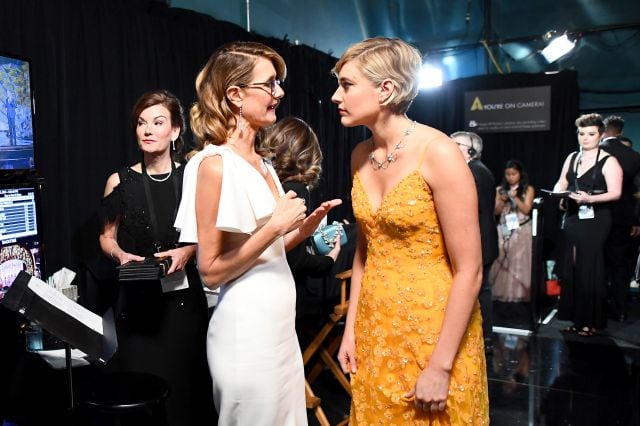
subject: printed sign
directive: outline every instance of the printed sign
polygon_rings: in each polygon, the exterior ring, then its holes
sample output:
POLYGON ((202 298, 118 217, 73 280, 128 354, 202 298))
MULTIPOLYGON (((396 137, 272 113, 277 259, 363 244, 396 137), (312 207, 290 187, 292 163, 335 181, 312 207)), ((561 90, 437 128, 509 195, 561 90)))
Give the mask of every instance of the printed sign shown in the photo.
POLYGON ((550 129, 550 108, 551 90, 550 86, 539 86, 535 87, 465 92, 465 130, 480 133, 518 132, 527 131, 545 131, 550 129))

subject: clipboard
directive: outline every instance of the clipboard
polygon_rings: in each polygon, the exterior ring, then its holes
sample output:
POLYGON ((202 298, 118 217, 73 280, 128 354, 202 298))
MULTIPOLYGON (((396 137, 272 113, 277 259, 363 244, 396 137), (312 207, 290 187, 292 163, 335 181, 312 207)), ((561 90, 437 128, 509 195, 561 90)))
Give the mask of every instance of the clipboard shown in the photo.
POLYGON ((542 192, 553 197, 558 198, 563 198, 569 196, 571 193, 571 191, 556 191, 544 189, 541 189, 542 192))

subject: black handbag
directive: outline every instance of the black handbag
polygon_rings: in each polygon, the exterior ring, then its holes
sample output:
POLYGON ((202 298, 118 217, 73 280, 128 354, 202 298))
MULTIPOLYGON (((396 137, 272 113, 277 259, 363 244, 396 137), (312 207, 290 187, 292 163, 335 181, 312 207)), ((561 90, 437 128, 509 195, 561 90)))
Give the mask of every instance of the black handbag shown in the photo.
MULTIPOLYGON (((142 261, 133 261, 117 267, 118 276, 118 280, 122 282, 131 281, 138 281, 157 280, 165 277, 172 263, 172 259, 169 255, 165 257, 149 257, 142 261)), ((162 251, 162 246, 160 242, 158 223, 156 218, 155 209, 149 185, 149 177, 146 170, 146 166, 143 157, 141 164, 143 179, 142 179, 151 222, 151 226, 154 236, 154 247, 157 252, 162 251)), ((175 165, 173 161, 171 163, 172 168, 171 177, 175 196, 179 203, 178 188, 178 184, 175 178, 175 165)))
POLYGON ((168 256, 159 258, 153 257, 147 258, 142 261, 133 261, 117 267, 119 281, 136 281, 157 280, 163 278, 167 274, 172 262, 172 258, 168 256))

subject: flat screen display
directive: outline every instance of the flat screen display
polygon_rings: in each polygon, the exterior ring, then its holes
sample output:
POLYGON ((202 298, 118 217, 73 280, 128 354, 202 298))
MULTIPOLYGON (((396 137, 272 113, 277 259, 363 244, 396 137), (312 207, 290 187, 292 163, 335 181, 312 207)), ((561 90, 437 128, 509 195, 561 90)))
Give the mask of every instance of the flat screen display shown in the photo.
POLYGON ((38 202, 38 196, 37 189, 33 186, 13 185, 15 186, 0 187, 0 299, 2 299, 20 271, 24 271, 38 278, 42 278, 41 263, 41 249, 37 210, 38 202))
POLYGON ((31 75, 30 62, 26 59, 0 52, 0 170, 22 170, 35 168, 34 153, 33 110, 33 100, 31 86, 31 75))

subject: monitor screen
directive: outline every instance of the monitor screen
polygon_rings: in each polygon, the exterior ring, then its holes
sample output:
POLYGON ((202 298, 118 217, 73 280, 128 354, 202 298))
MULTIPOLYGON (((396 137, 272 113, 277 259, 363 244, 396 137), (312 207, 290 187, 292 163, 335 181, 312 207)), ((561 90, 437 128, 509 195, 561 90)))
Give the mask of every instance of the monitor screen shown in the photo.
POLYGON ((33 102, 31 86, 30 62, 26 59, 0 52, 0 170, 17 170, 34 169, 33 107, 33 102))
POLYGON ((34 186, 24 185, 14 185, 12 186, 0 187, 0 299, 2 299, 5 293, 11 285, 19 272, 23 270, 33 276, 42 278, 41 252, 37 210, 38 202, 38 195, 37 190, 34 186))

